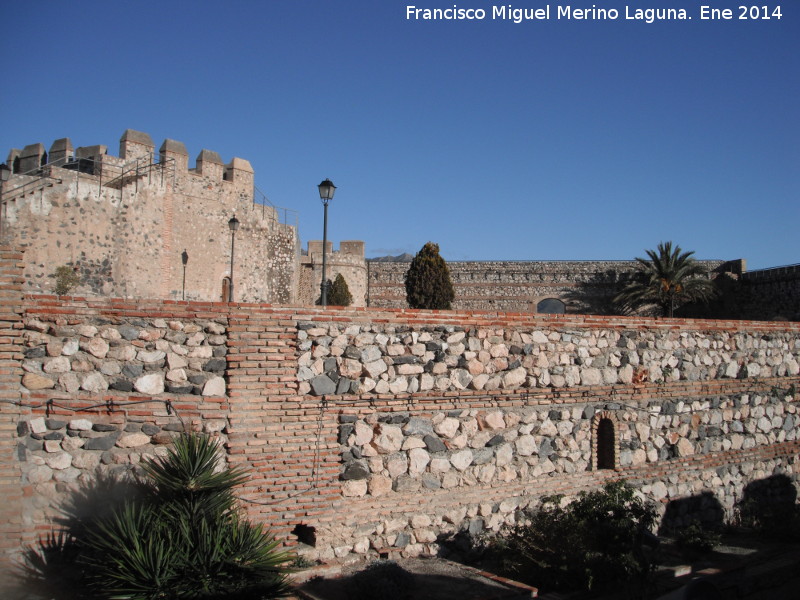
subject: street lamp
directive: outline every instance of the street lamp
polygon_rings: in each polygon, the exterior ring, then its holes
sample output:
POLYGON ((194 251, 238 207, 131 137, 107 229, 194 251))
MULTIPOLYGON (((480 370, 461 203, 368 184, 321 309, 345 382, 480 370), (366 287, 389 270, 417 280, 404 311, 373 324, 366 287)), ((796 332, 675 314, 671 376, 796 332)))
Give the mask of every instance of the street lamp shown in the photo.
POLYGON ((188 261, 189 257, 188 253, 185 248, 181 255, 181 257, 183 268, 182 296, 182 300, 185 300, 185 288, 186 272, 186 268, 188 261))
POLYGON ((234 216, 228 221, 228 225, 231 232, 231 251, 230 274, 229 296, 228 301, 232 302, 234 298, 234 278, 233 274, 234 264, 234 245, 235 233, 238 229, 241 222, 234 216))
POLYGON ((336 186, 327 178, 318 185, 320 197, 324 206, 323 252, 322 274, 321 293, 321 304, 324 308, 327 304, 326 256, 327 246, 327 224, 328 204, 333 198, 336 186))
POLYGON ((2 238, 4 233, 4 229, 5 211, 6 203, 3 197, 5 182, 10 178, 11 170, 4 162, 0 166, 0 238, 2 238))

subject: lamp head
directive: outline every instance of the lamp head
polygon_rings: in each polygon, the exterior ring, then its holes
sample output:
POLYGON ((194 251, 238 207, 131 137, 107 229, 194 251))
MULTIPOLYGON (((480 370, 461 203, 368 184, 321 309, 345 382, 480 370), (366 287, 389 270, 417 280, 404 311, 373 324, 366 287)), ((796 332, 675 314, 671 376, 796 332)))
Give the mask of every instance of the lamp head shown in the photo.
POLYGON ((336 187, 331 180, 327 178, 319 184, 318 187, 321 200, 326 204, 333 199, 336 187))

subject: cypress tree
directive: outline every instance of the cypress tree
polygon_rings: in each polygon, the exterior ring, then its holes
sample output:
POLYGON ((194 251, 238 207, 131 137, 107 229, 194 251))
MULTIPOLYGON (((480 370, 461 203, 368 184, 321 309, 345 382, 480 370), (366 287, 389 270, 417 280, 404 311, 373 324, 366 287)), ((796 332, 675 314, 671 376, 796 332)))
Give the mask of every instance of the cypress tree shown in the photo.
POLYGON ((328 304, 334 306, 348 306, 352 304, 353 299, 347 283, 342 274, 340 273, 336 275, 336 276, 332 284, 329 288, 327 296, 328 304))
POLYGON ((420 309, 450 309, 455 295, 448 268, 444 259, 439 255, 439 245, 428 241, 412 260, 410 267, 405 276, 405 284, 408 304, 411 308, 420 309))

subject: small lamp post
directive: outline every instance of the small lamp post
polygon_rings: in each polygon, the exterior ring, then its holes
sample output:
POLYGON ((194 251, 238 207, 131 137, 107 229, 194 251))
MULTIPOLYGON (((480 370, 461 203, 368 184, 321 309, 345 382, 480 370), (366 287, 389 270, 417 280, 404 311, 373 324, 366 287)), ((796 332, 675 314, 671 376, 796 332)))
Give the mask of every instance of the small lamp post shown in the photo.
POLYGON ((333 198, 336 186, 327 178, 318 185, 320 197, 324 206, 323 250, 322 276, 321 291, 321 304, 324 308, 327 304, 326 265, 327 243, 327 224, 328 204, 333 198))
POLYGON ((234 298, 234 278, 233 274, 234 266, 234 247, 235 233, 238 229, 241 222, 234 216, 228 221, 228 225, 231 232, 231 250, 230 275, 229 296, 228 301, 232 302, 234 298))
POLYGON ((4 233, 4 229, 5 211, 6 203, 3 197, 5 182, 10 178, 11 170, 4 162, 0 166, 0 238, 2 238, 4 233))
POLYGON ((188 253, 185 248, 181 255, 181 257, 183 268, 182 296, 182 300, 185 300, 185 290, 186 272, 186 268, 188 261, 189 257, 188 253))

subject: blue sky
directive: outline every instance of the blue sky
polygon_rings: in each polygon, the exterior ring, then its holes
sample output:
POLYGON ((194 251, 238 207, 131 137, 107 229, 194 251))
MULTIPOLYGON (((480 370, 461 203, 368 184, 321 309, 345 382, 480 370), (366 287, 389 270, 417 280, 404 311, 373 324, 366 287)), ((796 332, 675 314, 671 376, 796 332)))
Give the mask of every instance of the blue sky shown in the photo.
POLYGON ((491 19, 492 6, 510 4, 485 0, 442 1, 348 0, 109 1, 99 2, 3 2, 0 152, 68 136, 77 147, 104 143, 116 155, 120 136, 127 127, 149 133, 158 147, 166 137, 186 143, 191 165, 202 148, 248 159, 256 171, 256 184, 274 204, 298 211, 301 242, 322 238, 323 213, 315 185, 328 176, 339 187, 329 210, 330 240, 363 239, 368 257, 417 251, 427 241, 436 241, 447 260, 522 260, 629 259, 669 239, 702 258, 746 258, 749 270, 800 262, 800 1, 784 2, 781 19, 701 21, 699 5, 737 10, 739 3, 726 0, 627 0, 629 8, 686 8, 692 20, 649 23, 625 19, 625 1, 511 1, 513 8, 551 8, 551 20, 516 23, 491 19), (486 9, 485 20, 407 20, 406 6, 424 8, 486 9), (592 7, 621 10, 619 20, 557 20, 557 6, 592 7))

